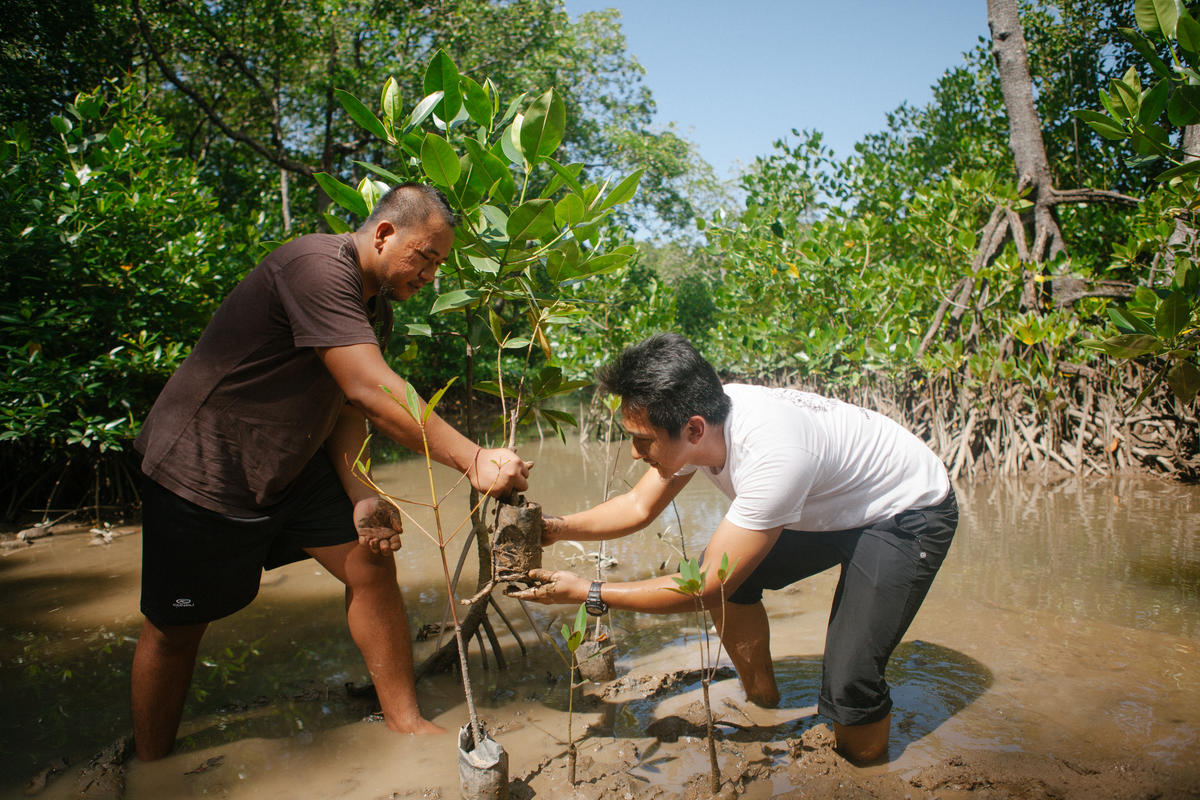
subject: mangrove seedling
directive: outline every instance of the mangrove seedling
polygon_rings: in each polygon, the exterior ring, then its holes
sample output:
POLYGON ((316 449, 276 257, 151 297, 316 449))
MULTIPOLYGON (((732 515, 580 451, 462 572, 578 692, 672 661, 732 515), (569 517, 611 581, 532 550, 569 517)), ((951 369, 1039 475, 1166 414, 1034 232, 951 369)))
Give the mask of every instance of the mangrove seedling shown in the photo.
MULTIPOLYGON (((703 701, 706 715, 706 737, 711 773, 711 791, 714 795, 720 791, 720 773, 717 760, 709 688, 720 658, 720 639, 715 659, 711 655, 709 627, 705 620, 706 612, 702 604, 702 598, 706 584, 707 570, 701 572, 697 559, 685 559, 680 562, 679 577, 672 578, 678 586, 668 588, 672 591, 692 598, 701 635, 698 639, 700 650, 700 671, 703 701)), ((724 585, 732 571, 727 554, 723 554, 718 573, 722 619, 724 619, 725 603, 724 585)))
POLYGON ((587 633, 587 617, 585 604, 581 604, 577 611, 573 626, 562 624, 561 633, 569 653, 568 712, 568 778, 571 785, 576 785, 576 767, 577 753, 573 735, 573 701, 574 689, 585 681, 575 682, 575 676, 578 663, 577 652, 587 633))
POLYGON ((458 650, 460 670, 469 717, 470 742, 464 745, 466 731, 460 732, 460 775, 464 782, 464 796, 479 797, 484 784, 495 786, 499 797, 507 787, 507 756, 502 747, 488 736, 478 717, 471 685, 462 626, 454 597, 454 585, 446 555, 446 547, 470 521, 478 506, 474 508, 450 535, 446 537, 441 516, 442 498, 438 496, 432 467, 433 463, 426 431, 426 425, 436 406, 452 383, 452 379, 424 404, 411 384, 405 384, 406 397, 402 400, 385 387, 381 387, 408 413, 417 424, 421 434, 423 451, 427 470, 430 501, 426 503, 395 497, 379 487, 370 476, 369 435, 365 440, 352 466, 355 476, 393 506, 421 532, 438 546, 458 650), (469 766, 496 774, 474 780, 474 788, 468 795, 466 787, 467 777, 463 775, 463 757, 483 749, 487 751, 486 765, 477 765, 478 758, 472 760, 469 766), (404 504, 423 506, 432 510, 435 532, 431 533, 404 508, 404 504))

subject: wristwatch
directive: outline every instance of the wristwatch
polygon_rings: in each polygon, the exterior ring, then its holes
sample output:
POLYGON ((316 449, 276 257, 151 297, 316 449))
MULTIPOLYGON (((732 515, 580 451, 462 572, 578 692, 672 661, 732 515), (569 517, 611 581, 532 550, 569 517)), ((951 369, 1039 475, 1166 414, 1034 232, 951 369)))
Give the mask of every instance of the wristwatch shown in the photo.
POLYGON ((598 617, 608 612, 609 608, 608 604, 601 599, 601 588, 604 582, 598 581, 593 581, 589 589, 585 603, 586 612, 591 616, 598 617))

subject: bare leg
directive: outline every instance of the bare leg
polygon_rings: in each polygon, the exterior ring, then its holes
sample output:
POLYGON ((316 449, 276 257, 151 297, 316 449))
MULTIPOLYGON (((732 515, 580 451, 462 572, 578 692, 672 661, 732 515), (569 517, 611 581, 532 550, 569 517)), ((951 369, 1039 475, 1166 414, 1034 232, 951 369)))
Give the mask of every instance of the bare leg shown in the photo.
POLYGON ((771 708, 778 706, 780 695, 774 675, 770 647, 769 622, 762 601, 750 605, 729 603, 724 604, 724 618, 720 607, 711 610, 718 633, 736 669, 748 699, 760 706, 771 708))
POLYGON ((834 722, 835 748, 849 760, 858 764, 875 762, 886 756, 890 729, 890 713, 882 719, 872 723, 849 726, 834 722))
POLYGON ((330 547, 308 548, 307 552, 346 585, 347 619, 351 635, 362 654, 375 686, 388 728, 403 733, 445 733, 444 729, 422 718, 417 701, 409 630, 403 600, 397 583, 393 555, 373 555, 367 547, 352 542, 330 547))
POLYGON ((159 627, 145 619, 136 647, 131 672, 131 705, 136 755, 141 761, 152 761, 166 756, 173 748, 192 675, 199 645, 208 623, 159 627))

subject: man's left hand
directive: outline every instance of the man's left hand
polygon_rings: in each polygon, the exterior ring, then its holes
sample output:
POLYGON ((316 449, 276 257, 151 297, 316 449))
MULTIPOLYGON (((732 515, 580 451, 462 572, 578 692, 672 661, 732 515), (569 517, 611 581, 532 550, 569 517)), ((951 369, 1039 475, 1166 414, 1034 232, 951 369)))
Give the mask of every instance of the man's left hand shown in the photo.
POLYGON ((368 547, 373 553, 385 554, 397 551, 401 548, 401 534, 403 530, 402 520, 398 510, 389 502, 378 496, 374 496, 358 501, 354 507, 354 523, 357 530, 359 543, 368 547))
POLYGON ((539 584, 512 594, 516 598, 546 604, 580 603, 584 601, 591 584, 590 581, 566 570, 554 570, 532 569, 528 576, 539 584))

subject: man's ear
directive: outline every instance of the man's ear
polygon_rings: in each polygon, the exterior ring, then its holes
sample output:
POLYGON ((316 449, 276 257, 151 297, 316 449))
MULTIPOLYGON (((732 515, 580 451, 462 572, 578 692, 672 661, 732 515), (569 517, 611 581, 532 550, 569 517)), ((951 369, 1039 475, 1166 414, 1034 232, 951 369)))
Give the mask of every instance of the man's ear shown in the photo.
POLYGON ((381 251, 388 238, 395 234, 395 227, 391 221, 384 219, 377 223, 372 234, 372 245, 376 252, 381 251))
POLYGON ((694 444, 698 443, 703 436, 707 427, 707 422, 701 415, 692 415, 685 424, 684 428, 685 434, 689 443, 694 444))

